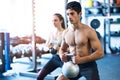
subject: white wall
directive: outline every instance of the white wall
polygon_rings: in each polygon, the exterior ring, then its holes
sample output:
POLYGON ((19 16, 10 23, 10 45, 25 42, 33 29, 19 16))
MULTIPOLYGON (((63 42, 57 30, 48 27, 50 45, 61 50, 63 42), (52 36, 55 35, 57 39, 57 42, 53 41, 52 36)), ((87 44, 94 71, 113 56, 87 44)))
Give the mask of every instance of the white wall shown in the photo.
POLYGON ((64 10, 65 6, 65 3, 64 2, 66 1, 62 0, 36 0, 36 31, 37 29, 36 33, 41 36, 45 38, 47 38, 47 36, 49 36, 50 31, 54 29, 54 27, 52 23, 52 20, 53 14, 57 12, 57 13, 61 13, 65 18, 65 8, 64 10))
POLYGON ((11 10, 10 5, 10 0, 0 0, 0 31, 7 31, 5 30, 9 27, 10 23, 11 10))
MULTIPOLYGON (((10 36, 20 36, 31 35, 32 33, 33 22, 32 21, 33 17, 32 16, 32 0, 0 0, 0 11, 1 9, 0 16, 0 31, 3 32, 5 31, 10 32, 10 36)), ((35 0, 35 16, 36 34, 46 39, 49 34, 49 32, 53 29, 52 20, 52 15, 56 12, 61 13, 65 18, 65 6, 64 2, 66 1, 62 0, 35 0)))

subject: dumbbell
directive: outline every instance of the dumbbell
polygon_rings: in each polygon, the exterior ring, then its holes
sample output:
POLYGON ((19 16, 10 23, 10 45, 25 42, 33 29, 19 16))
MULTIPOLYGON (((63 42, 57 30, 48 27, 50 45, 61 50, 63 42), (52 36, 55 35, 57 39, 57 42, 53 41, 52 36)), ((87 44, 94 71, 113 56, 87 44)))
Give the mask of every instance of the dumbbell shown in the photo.
POLYGON ((73 59, 70 59, 74 56, 71 54, 66 54, 68 58, 69 61, 64 63, 63 67, 62 68, 62 72, 65 77, 69 78, 73 78, 78 76, 80 69, 78 65, 73 63, 71 60, 73 59))

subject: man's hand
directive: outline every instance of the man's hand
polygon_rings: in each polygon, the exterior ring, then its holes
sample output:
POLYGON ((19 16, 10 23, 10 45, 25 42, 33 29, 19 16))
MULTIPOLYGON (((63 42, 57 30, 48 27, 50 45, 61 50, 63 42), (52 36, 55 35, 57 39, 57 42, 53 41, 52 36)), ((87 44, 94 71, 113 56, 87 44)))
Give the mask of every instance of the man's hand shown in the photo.
POLYGON ((75 64, 80 64, 81 62, 80 61, 81 57, 78 55, 74 55, 72 58, 72 62, 75 64))
POLYGON ((66 54, 68 54, 66 51, 64 54, 60 54, 60 57, 63 62, 68 62, 68 58, 66 54))

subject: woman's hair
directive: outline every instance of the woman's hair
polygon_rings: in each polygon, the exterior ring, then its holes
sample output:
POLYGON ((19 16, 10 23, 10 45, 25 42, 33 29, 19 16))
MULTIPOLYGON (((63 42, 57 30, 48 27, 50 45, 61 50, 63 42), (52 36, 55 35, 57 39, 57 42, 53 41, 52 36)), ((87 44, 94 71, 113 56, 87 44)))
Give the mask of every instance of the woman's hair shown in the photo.
POLYGON ((63 26, 61 27, 65 29, 65 24, 64 19, 62 15, 58 13, 53 14, 55 15, 60 19, 58 20, 62 21, 61 25, 63 26))

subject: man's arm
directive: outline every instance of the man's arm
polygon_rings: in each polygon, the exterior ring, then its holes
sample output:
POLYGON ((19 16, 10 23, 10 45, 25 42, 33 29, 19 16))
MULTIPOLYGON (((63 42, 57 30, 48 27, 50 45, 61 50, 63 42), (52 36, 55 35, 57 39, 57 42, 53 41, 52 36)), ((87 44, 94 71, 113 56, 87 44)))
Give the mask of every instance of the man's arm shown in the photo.
POLYGON ((66 31, 67 30, 65 30, 62 35, 62 41, 61 46, 59 50, 59 55, 61 59, 63 62, 67 62, 68 60, 67 61, 67 56, 64 54, 68 54, 68 49, 69 51, 68 46, 65 41, 65 37, 64 39, 66 31))
POLYGON ((88 58, 85 60, 92 61, 97 60, 103 57, 104 55, 104 53, 101 42, 100 41, 97 36, 96 32, 92 29, 89 29, 91 30, 87 32, 90 33, 88 37, 88 38, 90 42, 90 46, 91 44, 92 49, 94 49, 94 52, 90 55, 89 55, 85 58, 88 58))
MULTIPOLYGON (((89 55, 83 57, 77 56, 75 56, 75 61, 73 61, 74 63, 79 64, 80 62, 80 64, 93 61, 97 60, 103 57, 104 55, 104 51, 103 51, 101 43, 97 36, 96 32, 94 30, 90 30, 89 32, 88 30, 88 35, 89 33, 88 38, 90 42, 91 47, 94 49, 94 52, 89 55)), ((74 59, 73 58, 73 60, 74 60, 74 59)))

